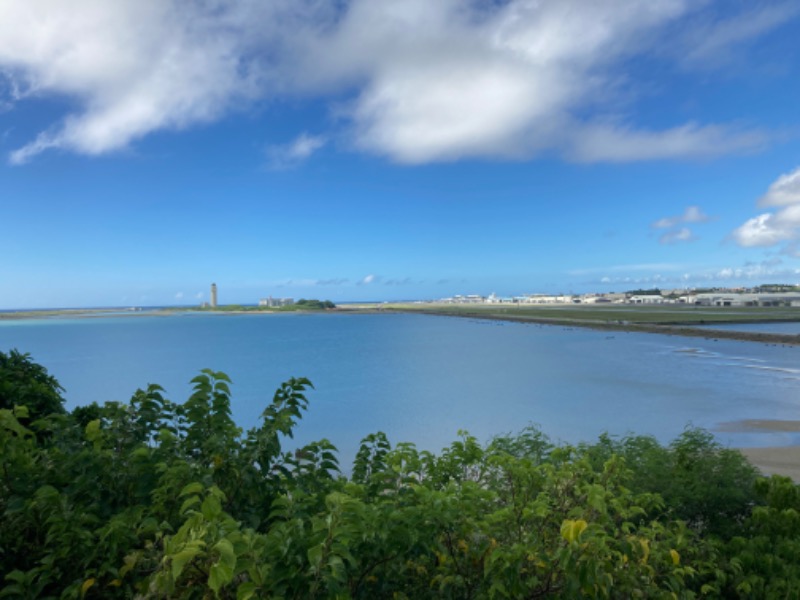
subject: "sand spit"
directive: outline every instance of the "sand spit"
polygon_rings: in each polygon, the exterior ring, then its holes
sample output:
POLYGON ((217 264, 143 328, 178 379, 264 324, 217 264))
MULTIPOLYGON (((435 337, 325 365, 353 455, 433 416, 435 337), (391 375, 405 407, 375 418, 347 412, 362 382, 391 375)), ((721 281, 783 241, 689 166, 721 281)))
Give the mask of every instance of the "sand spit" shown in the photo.
POLYGON ((666 335, 690 337, 697 337, 714 340, 719 339, 726 339, 782 345, 800 346, 800 335, 736 331, 694 327, 683 325, 670 325, 607 321, 603 322, 597 321, 574 319, 551 319, 537 316, 517 315, 475 312, 451 312, 436 310, 416 309, 412 310, 394 309, 392 311, 427 314, 441 316, 541 324, 570 327, 579 327, 607 331, 653 333, 666 335))

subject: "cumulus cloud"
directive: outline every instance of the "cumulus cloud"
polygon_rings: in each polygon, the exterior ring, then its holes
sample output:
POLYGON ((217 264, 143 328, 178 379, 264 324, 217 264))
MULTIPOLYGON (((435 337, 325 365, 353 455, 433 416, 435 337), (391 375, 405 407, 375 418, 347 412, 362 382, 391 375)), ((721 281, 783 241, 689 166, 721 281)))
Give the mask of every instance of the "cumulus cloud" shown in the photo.
MULTIPOLYGON (((787 242, 800 239, 800 167, 789 173, 781 175, 775 182, 770 185, 765 195, 759 199, 758 205, 764 207, 778 207, 777 211, 763 213, 750 219, 731 233, 731 238, 739 245, 745 247, 768 247, 787 242)), ((787 246, 789 256, 792 254, 793 243, 787 246)))
POLYGON ((769 207, 770 206, 787 206, 800 204, 800 167, 789 173, 781 175, 768 189, 766 194, 759 199, 759 206, 769 207))
MULTIPOLYGON (((24 163, 47 149, 62 149, 92 156, 119 150, 156 131, 177 130, 218 120, 240 107, 276 98, 336 98, 337 130, 318 137, 304 134, 278 152, 289 162, 307 159, 334 134, 346 139, 352 147, 410 164, 478 157, 522 159, 550 152, 578 161, 623 161, 705 157, 756 150, 766 142, 765 133, 725 124, 677 123, 662 130, 640 128, 633 117, 608 119, 619 111, 615 87, 629 75, 622 70, 628 58, 655 52, 666 29, 682 25, 706 5, 685 0, 590 2, 583 0, 507 0, 493 4, 457 0, 352 0, 331 4, 316 0, 114 0, 5 0, 0 5, 0 57, 0 105, 53 97, 66 100, 63 119, 43 124, 38 134, 9 156, 13 163, 24 163)), ((699 55, 754 39, 795 15, 787 11, 759 12, 759 23, 733 22, 699 55)), ((635 82, 626 82, 626 96, 635 95, 635 82)))

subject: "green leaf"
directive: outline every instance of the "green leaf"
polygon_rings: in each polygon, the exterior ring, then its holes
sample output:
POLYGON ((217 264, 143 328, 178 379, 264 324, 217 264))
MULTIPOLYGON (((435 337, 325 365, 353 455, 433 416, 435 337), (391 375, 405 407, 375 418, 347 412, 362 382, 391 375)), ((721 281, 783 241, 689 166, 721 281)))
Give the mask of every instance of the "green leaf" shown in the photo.
POLYGON ((204 491, 204 487, 201 483, 197 482, 192 482, 184 487, 181 491, 179 495, 181 497, 190 494, 198 494, 204 491))
POLYGON ((190 509, 196 505, 200 503, 200 499, 197 495, 189 497, 185 500, 181 506, 180 510, 180 514, 184 514, 190 509))
POLYGON ((188 546, 183 550, 173 555, 172 554, 171 570, 172 576, 175 581, 177 580, 184 569, 187 563, 194 559, 203 549, 198 545, 194 545, 192 546, 188 546))
POLYGON ((216 563, 211 566, 208 580, 208 584, 215 594, 218 594, 220 589, 225 585, 229 584, 233 580, 234 568, 223 563, 216 563))
POLYGON ((564 539, 570 543, 575 541, 580 538, 581 535, 588 525, 585 520, 580 519, 578 520, 564 520, 561 527, 561 534, 564 539))
POLYGON ((220 515, 222 511, 220 499, 215 495, 209 494, 204 500, 201 507, 201 511, 205 519, 211 521, 220 515))
POLYGON ((256 584, 252 582, 245 582, 238 586, 237 591, 237 600, 249 600, 255 596, 257 588, 256 584))

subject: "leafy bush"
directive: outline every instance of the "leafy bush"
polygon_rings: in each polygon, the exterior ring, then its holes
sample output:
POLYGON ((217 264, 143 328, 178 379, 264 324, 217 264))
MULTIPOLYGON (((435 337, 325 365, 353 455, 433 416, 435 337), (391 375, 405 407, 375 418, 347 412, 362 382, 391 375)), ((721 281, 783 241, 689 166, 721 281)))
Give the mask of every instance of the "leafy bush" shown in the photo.
POLYGON ((364 438, 349 477, 340 472, 336 450, 326 439, 289 452, 284 447, 308 406, 309 380, 291 379, 278 388, 256 427, 244 433, 231 419, 229 381, 226 374, 205 369, 193 380, 194 392, 183 404, 171 402, 155 384, 136 392, 129 402, 81 407, 68 414, 52 411, 35 419, 15 396, 0 410, 0 547, 1 597, 139 598, 446 598, 597 597, 601 598, 796 597, 800 578, 800 492, 784 478, 758 479, 739 453, 720 448, 707 432, 691 429, 666 448, 646 436, 616 440, 606 435, 593 445, 556 446, 534 427, 481 444, 466 432, 437 455, 404 442, 393 447, 382 432, 364 438))

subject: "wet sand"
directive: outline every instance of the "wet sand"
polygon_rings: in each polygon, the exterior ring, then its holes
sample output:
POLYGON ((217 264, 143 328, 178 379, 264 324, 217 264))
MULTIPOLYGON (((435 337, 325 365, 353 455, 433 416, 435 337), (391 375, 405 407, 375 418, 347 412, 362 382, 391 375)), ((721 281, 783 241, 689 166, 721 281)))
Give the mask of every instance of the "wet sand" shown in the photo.
POLYGON ((747 448, 739 448, 746 458, 765 475, 779 475, 789 477, 797 483, 800 483, 800 446, 791 446, 787 447, 747 448))
MULTIPOLYGON (((795 482, 800 483, 800 446, 780 446, 776 447, 738 448, 764 475, 780 475, 792 478, 795 482)), ((800 432, 800 420, 750 419, 721 423, 716 429, 717 431, 732 432, 800 432)))

